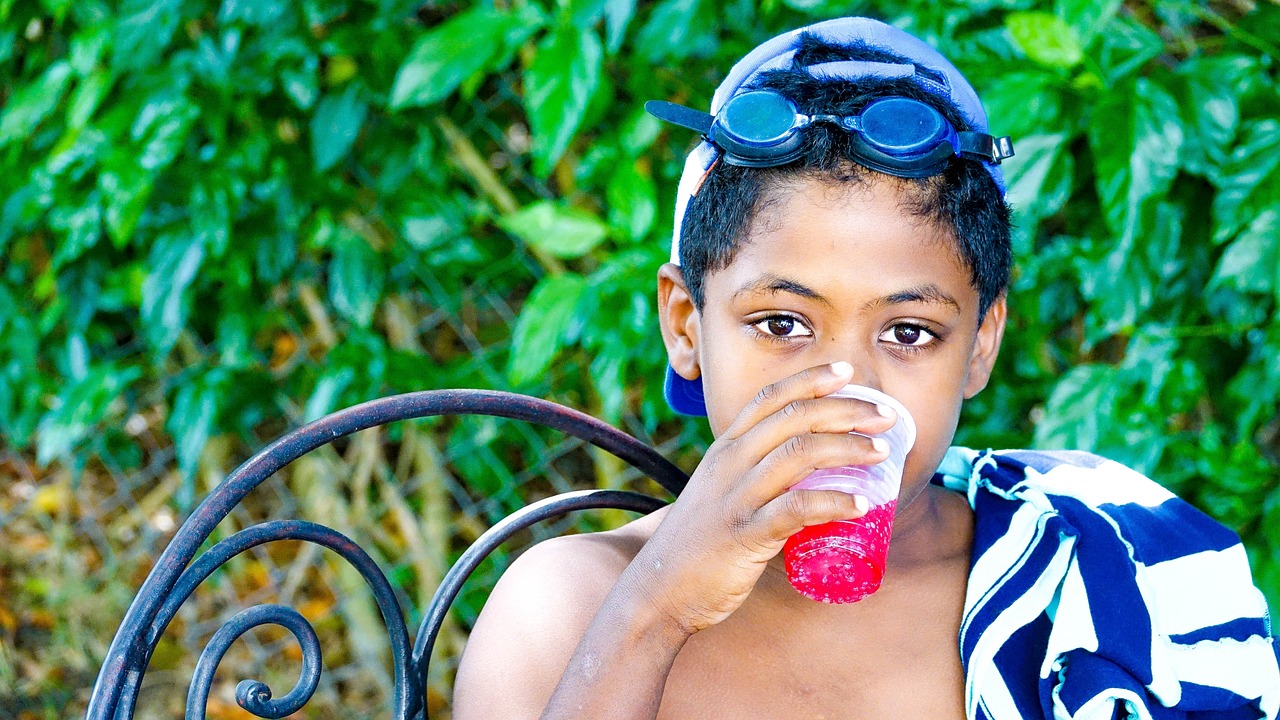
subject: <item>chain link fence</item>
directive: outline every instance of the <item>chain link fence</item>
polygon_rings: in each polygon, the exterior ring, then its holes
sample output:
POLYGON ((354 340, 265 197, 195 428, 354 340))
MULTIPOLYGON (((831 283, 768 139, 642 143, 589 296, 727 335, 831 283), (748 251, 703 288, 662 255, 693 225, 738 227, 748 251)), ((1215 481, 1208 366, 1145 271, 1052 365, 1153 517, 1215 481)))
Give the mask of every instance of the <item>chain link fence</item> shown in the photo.
MULTIPOLYGON (((190 509, 237 465, 305 417, 298 401, 280 397, 282 417, 263 420, 253 437, 216 436, 205 446, 195 478, 183 478, 165 424, 168 405, 158 388, 145 398, 122 399, 121 427, 101 428, 127 436, 137 462, 130 467, 99 456, 77 458, 81 466, 37 466, 31 452, 0 442, 0 588, 0 717, 30 720, 81 715, 101 659, 135 591, 190 509)), ((374 428, 311 452, 260 486, 219 525, 211 542, 266 519, 298 518, 324 524, 352 538, 378 561, 395 588, 412 629, 442 577, 463 550, 494 522, 525 504, 556 493, 594 487, 625 488, 662 496, 661 487, 577 439, 517 421, 484 417, 445 417, 374 428)), ((323 667, 319 690, 298 717, 382 717, 389 713, 393 685, 387 636, 372 596, 353 567, 319 547, 290 540, 256 547, 232 560, 199 587, 161 638, 141 688, 137 718, 181 716, 198 654, 221 623, 243 608, 264 602, 292 606, 313 624, 322 641, 323 667)), ((520 302, 544 271, 537 260, 515 244, 507 256, 474 277, 459 278, 446 267, 415 266, 416 292, 386 299, 380 310, 388 344, 439 368, 442 388, 453 377, 481 378, 486 387, 504 389, 506 353, 520 302)), ((470 144, 454 151, 485 161, 476 193, 517 192, 523 196, 551 196, 526 168, 528 133, 518 121, 519 103, 509 78, 499 78, 473 102, 440 117, 441 137, 470 144)), ((448 718, 452 678, 468 632, 499 574, 522 548, 550 536, 615 527, 631 518, 620 510, 577 515, 536 526, 484 563, 460 596, 437 644, 427 698, 432 717, 448 718)), ((295 684, 301 661, 300 648, 282 627, 256 628, 236 642, 220 666, 208 706, 210 718, 250 718, 233 700, 237 681, 260 678, 279 695, 295 684)), ((273 364, 283 372, 299 363, 318 362, 334 344, 334 333, 314 289, 298 287, 296 302, 310 322, 305 331, 276 341, 273 364)), ((673 461, 700 443, 694 430, 674 422, 647 433, 642 421, 626 415, 622 429, 654 445, 673 461)), ((586 363, 558 365, 546 382, 555 400, 590 412, 590 399, 578 396, 586 363)))

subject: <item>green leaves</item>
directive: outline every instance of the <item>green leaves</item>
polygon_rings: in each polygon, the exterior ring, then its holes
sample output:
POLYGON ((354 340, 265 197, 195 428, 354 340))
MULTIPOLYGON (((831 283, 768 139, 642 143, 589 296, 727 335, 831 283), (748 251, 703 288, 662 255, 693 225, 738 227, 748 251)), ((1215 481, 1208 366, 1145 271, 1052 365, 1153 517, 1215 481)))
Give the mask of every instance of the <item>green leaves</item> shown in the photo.
POLYGON ((563 154, 580 125, 592 95, 600 79, 603 50, 594 32, 589 29, 580 30, 572 26, 563 26, 551 32, 539 46, 533 61, 524 74, 525 92, 524 100, 534 139, 532 149, 535 173, 545 178, 563 154))
POLYGON ((566 342, 574 336, 574 327, 583 321, 576 316, 579 303, 588 284, 582 276, 569 273, 544 278, 527 299, 513 332, 508 374, 512 384, 521 385, 540 378, 549 367, 556 354, 566 342))
POLYGON ((610 54, 616 53, 621 45, 627 28, 634 14, 636 7, 636 0, 605 0, 606 36, 607 49, 610 54))
POLYGON ((188 482, 194 477, 201 456, 214 428, 220 397, 225 395, 227 373, 219 369, 201 374, 180 386, 174 398, 172 411, 166 421, 166 427, 175 439, 179 471, 188 482))
POLYGON ((97 71, 89 74, 80 81, 71 96, 67 116, 67 123, 70 129, 80 129, 88 122, 110 89, 114 79, 110 73, 103 71, 97 71))
POLYGON ((1082 365, 1072 368, 1055 386, 1044 407, 1044 419, 1036 425, 1034 446, 1050 449, 1099 449, 1099 441, 1104 431, 1103 424, 1113 411, 1115 369, 1104 365, 1082 365))
POLYGON ((640 169, 639 163, 624 161, 618 165, 606 188, 606 197, 609 207, 609 221, 623 236, 633 240, 642 240, 654 225, 657 212, 657 190, 653 179, 640 169))
POLYGON ((1139 231, 1142 210, 1157 201, 1169 190, 1178 166, 1178 158, 1184 135, 1178 120, 1177 104, 1168 92, 1151 80, 1142 78, 1106 95, 1094 110, 1089 129, 1089 140, 1096 167, 1096 186, 1108 225, 1113 233, 1127 237, 1139 231))
POLYGON ((1064 106, 1059 88, 1060 83, 1053 75, 1042 72, 1014 72, 1000 75, 985 91, 982 98, 994 132, 1014 137, 1016 151, 1021 155, 1022 149, 1021 142, 1024 137, 1034 134, 1048 134, 1051 129, 1071 130, 1072 113, 1064 106))
POLYGON ((390 108, 394 109, 430 105, 449 95, 465 81, 483 71, 505 66, 516 49, 541 27, 544 21, 535 4, 528 3, 508 13, 481 7, 464 12, 424 35, 417 42, 397 73, 391 92, 390 108))
POLYGON ((56 208, 51 212, 49 220, 50 226, 65 233, 53 258, 54 267, 61 267, 77 259, 95 245, 101 237, 101 210, 96 195, 91 195, 88 203, 80 208, 56 208))
POLYGON ((1218 242, 1224 242, 1269 208, 1280 204, 1280 118, 1247 122, 1241 131, 1241 138, 1222 168, 1218 191, 1213 201, 1213 214, 1216 225, 1213 239, 1218 242))
POLYGON ((56 106, 62 97, 71 77, 71 66, 66 62, 56 62, 49 67, 37 81, 20 89, 8 100, 0 117, 0 149, 16 139, 27 137, 56 106))
POLYGON ((1214 199, 1213 216, 1215 221, 1214 240, 1221 243, 1234 238, 1221 257, 1213 276, 1213 285, 1253 295, 1273 295, 1280 304, 1280 243, 1277 239, 1280 228, 1280 121, 1266 120, 1246 124, 1240 142, 1222 167, 1219 191, 1214 199))
POLYGON ((1005 18, 1005 25, 1015 42, 1028 58, 1036 62, 1050 67, 1071 68, 1083 59, 1083 47, 1076 31, 1062 19, 1050 13, 1025 11, 1012 13, 1005 18))
POLYGON ((1244 231, 1224 252, 1214 273, 1213 283, 1232 287, 1240 292, 1275 296, 1276 301, 1280 303, 1280 206, 1273 206, 1257 216, 1244 231))
POLYGON ((1082 348, 1088 350, 1096 343, 1118 334, 1128 335, 1135 331, 1144 314, 1155 306, 1175 276, 1184 270, 1179 256, 1185 211, 1180 206, 1162 201, 1152 209, 1149 222, 1140 233, 1122 235, 1118 238, 1106 237, 1101 241, 1102 257, 1096 260, 1080 258, 1080 292, 1091 302, 1087 312, 1082 348))
POLYGON ((1178 355, 1179 346, 1168 333, 1159 328, 1150 328, 1134 337, 1119 365, 1083 364, 1075 367, 1057 382, 1043 410, 1044 418, 1036 427, 1035 444, 1040 447, 1090 450, 1119 461, 1141 472, 1154 475, 1162 457, 1171 440, 1167 427, 1194 406, 1205 389, 1202 377, 1192 365, 1178 355))
POLYGON ((329 298, 333 305, 344 317, 359 327, 368 327, 383 292, 384 273, 379 256, 361 236, 344 227, 334 232, 334 252, 329 264, 329 298))
POLYGON ((1113 85, 1121 80, 1134 74, 1148 62, 1159 55, 1166 49, 1160 36, 1136 21, 1124 16, 1117 16, 1107 25, 1107 31, 1099 36, 1096 46, 1097 62, 1103 73, 1102 82, 1107 86, 1113 85))
POLYGON ((145 322, 146 336, 156 357, 163 357, 171 348, 185 326, 190 307, 190 300, 186 291, 195 279, 205 256, 204 244, 198 236, 182 234, 165 236, 153 245, 148 261, 149 271, 142 287, 142 315, 145 322))
POLYGON ((141 377, 140 368, 107 364, 90 370, 85 376, 64 383, 51 410, 42 417, 39 424, 36 451, 37 462, 44 466, 56 458, 71 464, 71 454, 92 437, 96 425, 108 414, 111 404, 118 399, 122 392, 141 377))
POLYGON ((339 408, 339 397, 350 385, 355 377, 355 370, 350 367, 342 367, 325 373, 317 382, 314 391, 307 401, 303 416, 306 422, 311 422, 321 418, 339 408))
POLYGON ((1071 31, 1072 40, 1082 48, 1088 47, 1096 34, 1108 24, 1122 5, 1122 0, 1054 0, 1054 15, 1062 21, 1063 25, 1071 31))
POLYGON ((112 46, 113 53, 112 65, 122 70, 134 70, 146 68, 156 63, 173 38, 182 19, 183 0, 126 0, 120 9, 120 20, 114 30, 112 46))
POLYGON ((1051 215, 1061 209, 1070 195, 1074 165, 1065 134, 1033 135, 1019 138, 1016 146, 1017 154, 1004 163, 1004 169, 1009 201, 1026 223, 1051 215))
POLYGON ((702 0, 662 0, 653 10, 636 40, 638 53, 648 62, 657 63, 700 55, 714 48, 714 23, 710 22, 714 9, 702 0))
MULTIPOLYGON (((186 97, 181 81, 174 86, 162 89, 144 98, 129 128, 127 138, 119 138, 118 146, 111 148, 103 161, 97 184, 103 199, 103 219, 109 236, 117 248, 128 243, 150 200, 158 177, 171 165, 185 146, 199 116, 199 108, 186 97)), ((123 116, 132 109, 125 105, 123 116)))
POLYGON ((595 216, 583 210, 546 201, 540 201, 525 207, 515 213, 499 219, 498 224, 530 246, 557 257, 570 259, 583 256, 599 245, 606 237, 606 227, 595 216))
POLYGON ((1243 78, 1258 72, 1256 61, 1240 56, 1210 58, 1194 58, 1183 64, 1177 71, 1182 84, 1179 88, 1178 98, 1183 126, 1186 131, 1186 141, 1182 154, 1182 165, 1190 172, 1217 180, 1222 166, 1226 161, 1231 143, 1235 136, 1239 122, 1238 98, 1242 93, 1243 78))
POLYGON ((362 99, 358 85, 349 85, 341 95, 324 97, 317 107, 310 123, 312 154, 316 172, 324 172, 346 156, 358 137, 368 111, 368 105, 362 99))
POLYGON ((104 200, 104 224, 115 246, 120 249, 127 244, 149 201, 154 187, 154 180, 144 171, 135 165, 122 153, 118 153, 106 163, 98 180, 98 188, 104 200))
POLYGON ((47 353, 48 347, 42 347, 42 338, 33 317, 28 314, 25 294, 20 296, 4 284, 0 284, 0 431, 14 447, 28 447, 32 441, 31 434, 46 409, 42 403, 54 380, 32 371, 38 366, 43 349, 47 353))
POLYGON ((131 139, 141 144, 141 154, 137 159, 138 166, 144 170, 154 174, 168 166, 181 150, 199 114, 199 110, 178 87, 160 92, 149 98, 136 119, 131 132, 131 139))

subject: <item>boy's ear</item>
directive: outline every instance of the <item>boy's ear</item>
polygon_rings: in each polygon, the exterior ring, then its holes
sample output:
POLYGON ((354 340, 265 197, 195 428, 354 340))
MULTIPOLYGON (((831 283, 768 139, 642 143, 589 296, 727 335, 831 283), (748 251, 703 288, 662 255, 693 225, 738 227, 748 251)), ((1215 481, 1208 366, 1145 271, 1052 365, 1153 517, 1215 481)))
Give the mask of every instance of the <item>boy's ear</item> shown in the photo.
POLYGON ((700 378, 700 365, 697 351, 700 328, 700 316, 685 283, 681 267, 672 263, 666 263, 659 268, 657 277, 658 283, 658 306, 661 330, 670 365, 676 373, 687 380, 700 378))
POLYGON ((966 378, 964 396, 966 400, 976 396, 988 383, 1000 349, 1007 317, 1007 306, 1005 293, 1000 295, 988 309, 981 325, 978 330, 966 378))

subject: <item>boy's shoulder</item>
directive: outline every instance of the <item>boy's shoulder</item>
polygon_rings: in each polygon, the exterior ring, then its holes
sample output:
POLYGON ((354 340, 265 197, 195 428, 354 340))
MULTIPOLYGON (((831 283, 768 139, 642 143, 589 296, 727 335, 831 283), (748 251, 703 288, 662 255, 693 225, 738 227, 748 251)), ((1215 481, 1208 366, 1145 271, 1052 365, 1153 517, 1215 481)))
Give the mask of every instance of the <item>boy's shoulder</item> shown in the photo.
POLYGON ((559 536, 550 538, 535 545, 517 559, 516 563, 544 565, 548 563, 562 563, 576 565, 586 564, 594 574, 604 572, 615 579, 630 563, 648 540, 671 507, 666 506, 656 511, 640 517, 612 530, 559 536))
POLYGON ((667 511, 665 507, 615 530, 550 538, 535 545, 519 556, 499 579, 474 626, 461 661, 455 685, 454 718, 472 718, 537 716, 554 690, 573 653, 612 587, 645 543, 667 511), (494 687, 506 687, 507 693, 492 693, 494 687))
POLYGON ((564 592, 563 598, 569 608, 578 608, 583 616, 574 620, 589 621, 599 603, 646 543, 669 508, 665 507, 612 530, 553 537, 533 545, 516 559, 495 586, 494 596, 525 596, 529 593, 564 592))

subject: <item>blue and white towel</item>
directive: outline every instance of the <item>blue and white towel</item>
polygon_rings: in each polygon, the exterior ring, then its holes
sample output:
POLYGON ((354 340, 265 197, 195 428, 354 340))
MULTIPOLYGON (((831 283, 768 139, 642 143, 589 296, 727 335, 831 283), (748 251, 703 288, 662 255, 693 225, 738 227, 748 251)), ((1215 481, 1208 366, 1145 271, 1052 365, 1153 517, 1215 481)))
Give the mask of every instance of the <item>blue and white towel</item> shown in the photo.
POLYGON ((967 717, 977 720, 1111 720, 1115 718, 1213 720, 1275 720, 1280 713, 1280 649, 1272 636, 1266 601, 1252 581, 1245 550, 1235 534, 1146 477, 1117 463, 1083 452, 985 451, 951 448, 933 481, 967 494, 976 518, 972 564, 959 640, 965 669, 967 717))

